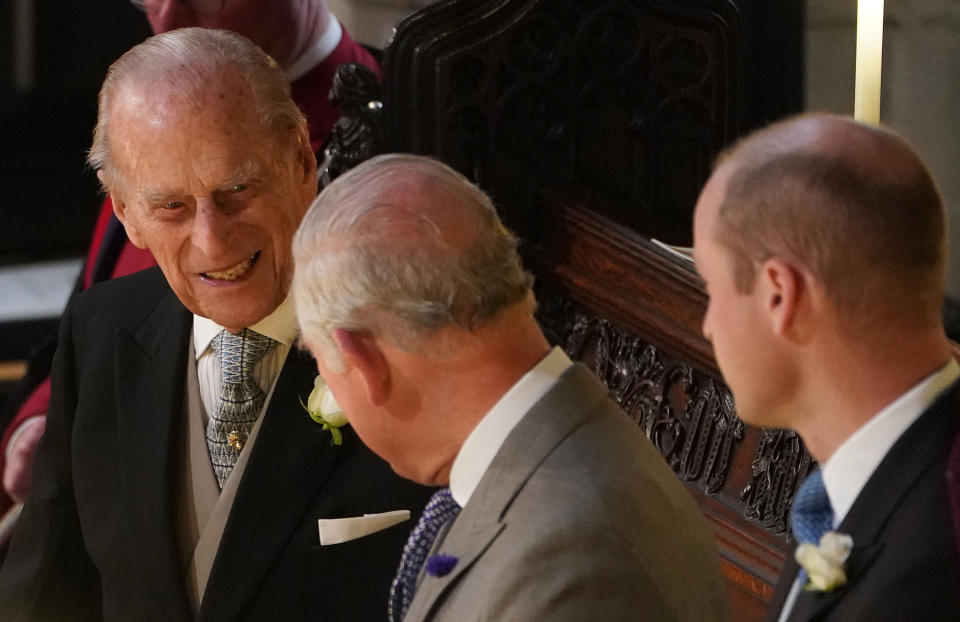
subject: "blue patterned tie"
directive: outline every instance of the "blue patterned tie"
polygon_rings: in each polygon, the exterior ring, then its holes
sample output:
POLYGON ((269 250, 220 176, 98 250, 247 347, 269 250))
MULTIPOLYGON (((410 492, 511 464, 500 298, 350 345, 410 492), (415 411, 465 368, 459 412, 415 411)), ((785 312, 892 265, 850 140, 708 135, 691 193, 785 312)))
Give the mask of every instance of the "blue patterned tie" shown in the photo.
MULTIPOLYGON (((833 528, 833 511, 824 484, 821 471, 819 468, 808 475, 800 487, 792 503, 791 516, 791 526, 795 540, 799 543, 809 542, 818 547, 822 535, 833 528)), ((805 582, 806 576, 805 570, 801 569, 799 575, 800 582, 805 582)))
POLYGON ((265 394, 253 378, 253 371, 256 364, 277 341, 246 328, 236 335, 223 329, 210 343, 221 365, 221 388, 217 406, 207 422, 206 438, 212 465, 221 490, 231 474, 240 453, 264 404, 265 394))
POLYGON ((416 590, 420 571, 442 527, 456 516, 461 508, 453 498, 449 487, 438 490, 431 498, 424 510, 418 523, 411 533, 404 547, 399 567, 391 588, 388 606, 388 621, 393 622, 401 622, 405 616, 416 590))

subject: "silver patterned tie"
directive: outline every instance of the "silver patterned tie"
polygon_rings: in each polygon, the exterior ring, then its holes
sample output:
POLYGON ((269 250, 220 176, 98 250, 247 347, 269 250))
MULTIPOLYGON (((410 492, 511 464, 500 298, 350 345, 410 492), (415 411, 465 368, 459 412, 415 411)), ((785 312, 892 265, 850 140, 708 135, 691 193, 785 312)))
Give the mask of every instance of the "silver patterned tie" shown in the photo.
POLYGON ((207 443, 212 465, 221 490, 231 473, 264 403, 265 394, 253 378, 253 371, 256 364, 277 341, 246 328, 235 335, 223 329, 210 344, 220 362, 222 377, 220 395, 215 408, 208 421, 206 432, 207 443))

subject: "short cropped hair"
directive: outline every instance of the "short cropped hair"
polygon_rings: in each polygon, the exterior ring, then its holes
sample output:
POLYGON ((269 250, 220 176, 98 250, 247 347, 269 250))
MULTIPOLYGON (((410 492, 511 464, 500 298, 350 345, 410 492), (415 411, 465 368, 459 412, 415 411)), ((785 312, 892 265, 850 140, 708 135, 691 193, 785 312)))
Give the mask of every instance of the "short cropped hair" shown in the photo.
POLYGON ((210 81, 232 71, 242 79, 250 90, 254 106, 264 128, 279 139, 284 138, 292 129, 305 126, 305 117, 291 98, 290 82, 277 63, 245 37, 230 31, 194 27, 180 29, 156 35, 132 48, 111 65, 99 93, 98 118, 87 160, 92 169, 103 171, 104 188, 108 191, 119 182, 116 169, 111 161, 109 127, 114 100, 123 87, 133 85, 152 90, 160 88, 186 99, 193 94, 208 88, 210 81))
POLYGON ((872 133, 884 152, 874 154, 877 159, 894 152, 900 167, 896 175, 881 175, 871 163, 821 149, 798 150, 754 149, 750 139, 721 155, 719 165, 729 162, 733 167, 719 211, 716 237, 732 254, 736 287, 742 294, 751 292, 758 267, 774 255, 802 262, 822 286, 838 311, 853 322, 920 316, 938 321, 944 293, 947 249, 944 205, 930 173, 905 141, 889 131, 867 126, 855 127, 854 131, 872 133))
POLYGON ((441 162, 425 157, 405 154, 388 154, 369 159, 336 180, 316 198, 294 239, 295 274, 293 288, 301 331, 307 339, 331 348, 330 336, 336 328, 374 331, 401 348, 416 349, 423 339, 444 326, 457 325, 469 329, 497 315, 501 310, 529 298, 532 302, 532 277, 523 269, 517 250, 517 239, 503 226, 489 197, 463 176, 441 162), (446 215, 465 226, 466 235, 451 235, 446 215), (442 218, 430 218, 430 209, 416 209, 414 202, 428 202, 442 218))

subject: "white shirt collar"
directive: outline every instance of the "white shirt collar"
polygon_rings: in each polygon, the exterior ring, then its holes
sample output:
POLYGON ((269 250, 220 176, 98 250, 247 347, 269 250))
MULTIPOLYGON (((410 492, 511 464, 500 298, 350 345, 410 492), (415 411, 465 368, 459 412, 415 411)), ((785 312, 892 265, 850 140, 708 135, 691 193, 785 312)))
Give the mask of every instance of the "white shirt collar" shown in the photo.
POLYGON ((342 27, 338 20, 331 15, 328 26, 322 35, 311 44, 286 70, 288 81, 293 82, 305 75, 329 56, 340 43, 342 36, 342 27))
POLYGON ((541 361, 515 383, 498 401, 471 432, 460 449, 451 469, 450 488, 453 497, 462 508, 466 505, 492 461, 509 434, 525 415, 553 386, 559 378, 573 363, 560 348, 554 347, 541 361))
MULTIPOLYGON (((295 308, 290 295, 269 315, 248 328, 285 345, 291 345, 297 336, 297 328, 295 316, 295 308)), ((197 359, 206 351, 214 337, 225 328, 210 319, 194 314, 193 319, 193 332, 195 351, 195 355, 197 359)))
POLYGON ((960 367, 952 357, 946 365, 923 380, 885 407, 844 441, 822 467, 824 484, 834 512, 834 527, 839 526, 865 484, 889 450, 906 430, 924 413, 940 394, 960 376, 960 367))

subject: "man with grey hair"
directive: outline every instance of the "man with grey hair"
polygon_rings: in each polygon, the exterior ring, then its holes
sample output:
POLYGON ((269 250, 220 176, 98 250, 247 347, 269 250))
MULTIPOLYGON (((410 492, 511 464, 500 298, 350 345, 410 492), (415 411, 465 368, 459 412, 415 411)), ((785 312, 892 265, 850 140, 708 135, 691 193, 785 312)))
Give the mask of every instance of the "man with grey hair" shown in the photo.
POLYGON ((290 98, 289 83, 276 63, 243 37, 224 31, 190 28, 159 35, 133 48, 112 66, 101 92, 99 119, 90 158, 132 243, 152 251, 160 267, 102 284, 73 300, 64 317, 54 366, 51 408, 31 490, 0 578, 0 617, 5 620, 367 620, 380 616, 408 527, 365 515, 390 512, 391 521, 418 514, 430 491, 398 478, 347 429, 339 444, 299 406, 314 386, 315 362, 291 348, 297 331, 287 294, 292 276, 291 238, 316 191, 316 167, 304 118, 290 98))
POLYGON ((314 354, 320 371, 359 437, 403 476, 426 485, 440 486, 408 540, 392 589, 388 611, 391 622, 428 620, 579 621, 584 619, 686 621, 725 620, 727 612, 714 541, 694 501, 640 430, 618 409, 594 375, 548 343, 535 322, 531 278, 522 270, 513 236, 503 227, 487 195, 445 165, 419 156, 387 154, 360 165, 327 187, 308 212, 295 239, 294 297, 303 340, 314 354))

